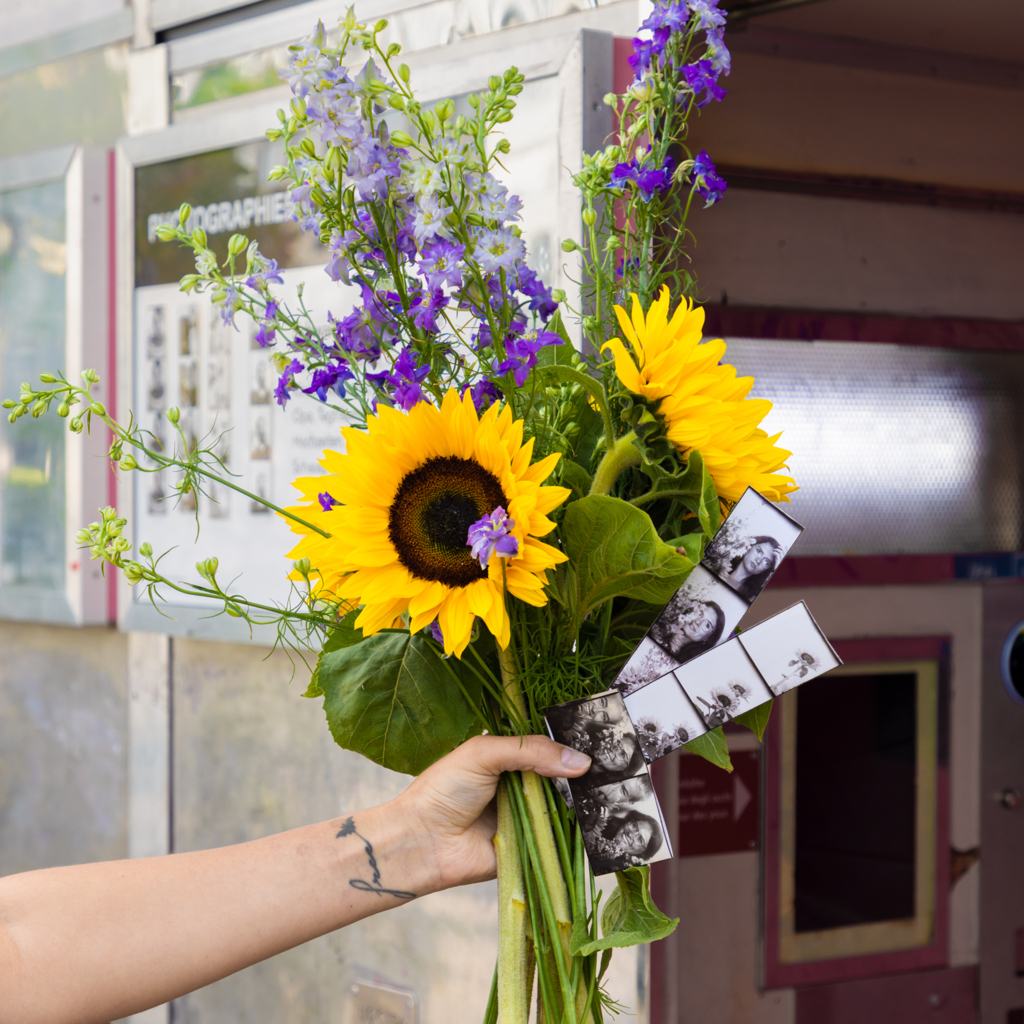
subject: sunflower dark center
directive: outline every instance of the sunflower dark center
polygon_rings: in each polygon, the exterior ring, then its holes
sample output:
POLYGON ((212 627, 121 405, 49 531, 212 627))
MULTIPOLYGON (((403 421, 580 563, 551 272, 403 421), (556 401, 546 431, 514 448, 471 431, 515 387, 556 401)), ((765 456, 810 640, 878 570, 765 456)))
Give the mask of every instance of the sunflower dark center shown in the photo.
POLYGON ((507 508, 507 500, 496 477, 474 461, 450 456, 433 458, 404 477, 389 511, 389 535, 403 565, 417 578, 440 582, 452 587, 462 587, 487 575, 470 553, 467 536, 470 526, 499 506, 507 508))

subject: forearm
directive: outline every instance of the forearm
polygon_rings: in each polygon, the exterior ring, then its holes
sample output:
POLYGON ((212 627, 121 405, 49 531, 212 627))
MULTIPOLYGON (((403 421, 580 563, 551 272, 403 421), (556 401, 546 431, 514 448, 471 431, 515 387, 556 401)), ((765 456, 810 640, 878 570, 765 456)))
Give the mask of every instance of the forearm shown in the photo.
POLYGON ((164 857, 50 869, 0 879, 0 1024, 83 1024, 110 1021, 183 994, 296 945, 435 889, 438 873, 431 855, 394 805, 389 805, 233 847, 164 857))

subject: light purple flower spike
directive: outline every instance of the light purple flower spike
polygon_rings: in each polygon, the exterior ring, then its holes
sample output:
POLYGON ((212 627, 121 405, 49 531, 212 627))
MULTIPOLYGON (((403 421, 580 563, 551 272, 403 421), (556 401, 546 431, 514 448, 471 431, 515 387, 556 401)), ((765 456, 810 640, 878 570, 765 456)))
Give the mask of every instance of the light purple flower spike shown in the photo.
POLYGON ((507 517, 504 507, 498 506, 491 514, 482 518, 468 529, 467 545, 471 546, 472 557, 478 560, 482 569, 486 569, 492 555, 496 553, 501 557, 510 558, 517 556, 519 552, 519 541, 510 534, 516 523, 507 517))

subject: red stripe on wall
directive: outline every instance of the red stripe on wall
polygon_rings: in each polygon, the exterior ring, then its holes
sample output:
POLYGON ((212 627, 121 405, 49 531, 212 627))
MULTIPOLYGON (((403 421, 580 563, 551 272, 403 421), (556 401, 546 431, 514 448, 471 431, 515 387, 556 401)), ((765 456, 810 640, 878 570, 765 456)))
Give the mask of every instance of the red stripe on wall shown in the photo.
MULTIPOLYGON (((117 327, 116 262, 116 154, 112 148, 108 151, 107 170, 107 326, 106 407, 111 418, 117 418, 117 327)), ((117 623, 117 574, 108 567, 107 580, 107 617, 109 622, 117 623)), ((108 505, 117 508, 117 479, 112 466, 108 460, 108 505)))
POLYGON ((769 588, 823 586, 924 584, 949 581, 956 578, 954 554, 921 554, 836 557, 793 557, 785 559, 768 584, 769 588))

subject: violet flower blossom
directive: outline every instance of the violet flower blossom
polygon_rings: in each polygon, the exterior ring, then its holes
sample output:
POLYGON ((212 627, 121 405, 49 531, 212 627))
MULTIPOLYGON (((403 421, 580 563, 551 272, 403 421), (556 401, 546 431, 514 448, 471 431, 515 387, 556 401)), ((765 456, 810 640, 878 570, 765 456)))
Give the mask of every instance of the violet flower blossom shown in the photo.
POLYGON ((712 100, 720 101, 726 96, 726 90, 716 83, 721 72, 714 66, 711 60, 703 59, 681 68, 681 75, 694 96, 697 105, 700 109, 705 106, 712 100), (703 91, 703 97, 698 96, 703 91))
POLYGON ((482 570, 486 570, 492 555, 496 554, 500 557, 509 558, 516 557, 519 552, 519 541, 510 534, 515 526, 515 521, 507 517, 505 509, 499 505, 491 514, 480 519, 469 528, 467 538, 467 545, 471 547, 471 556, 478 560, 482 570))
POLYGON ((329 512, 332 508, 340 503, 327 492, 318 493, 318 500, 324 512, 329 512))
POLYGON ((459 265, 465 254, 465 246, 455 244, 439 236, 435 237, 421 249, 422 256, 418 263, 419 271, 425 278, 428 286, 432 291, 446 285, 453 287, 461 287, 463 282, 462 269, 459 265))
POLYGON ((277 386, 275 388, 275 397, 279 405, 284 408, 291 396, 289 385, 291 384, 293 375, 301 372, 304 368, 301 362, 297 360, 292 360, 284 370, 279 378, 277 386))
POLYGON ((698 193, 706 200, 705 209, 723 198, 727 185, 726 181, 718 174, 715 166, 705 151, 701 150, 695 159, 692 173, 695 187, 698 193))

